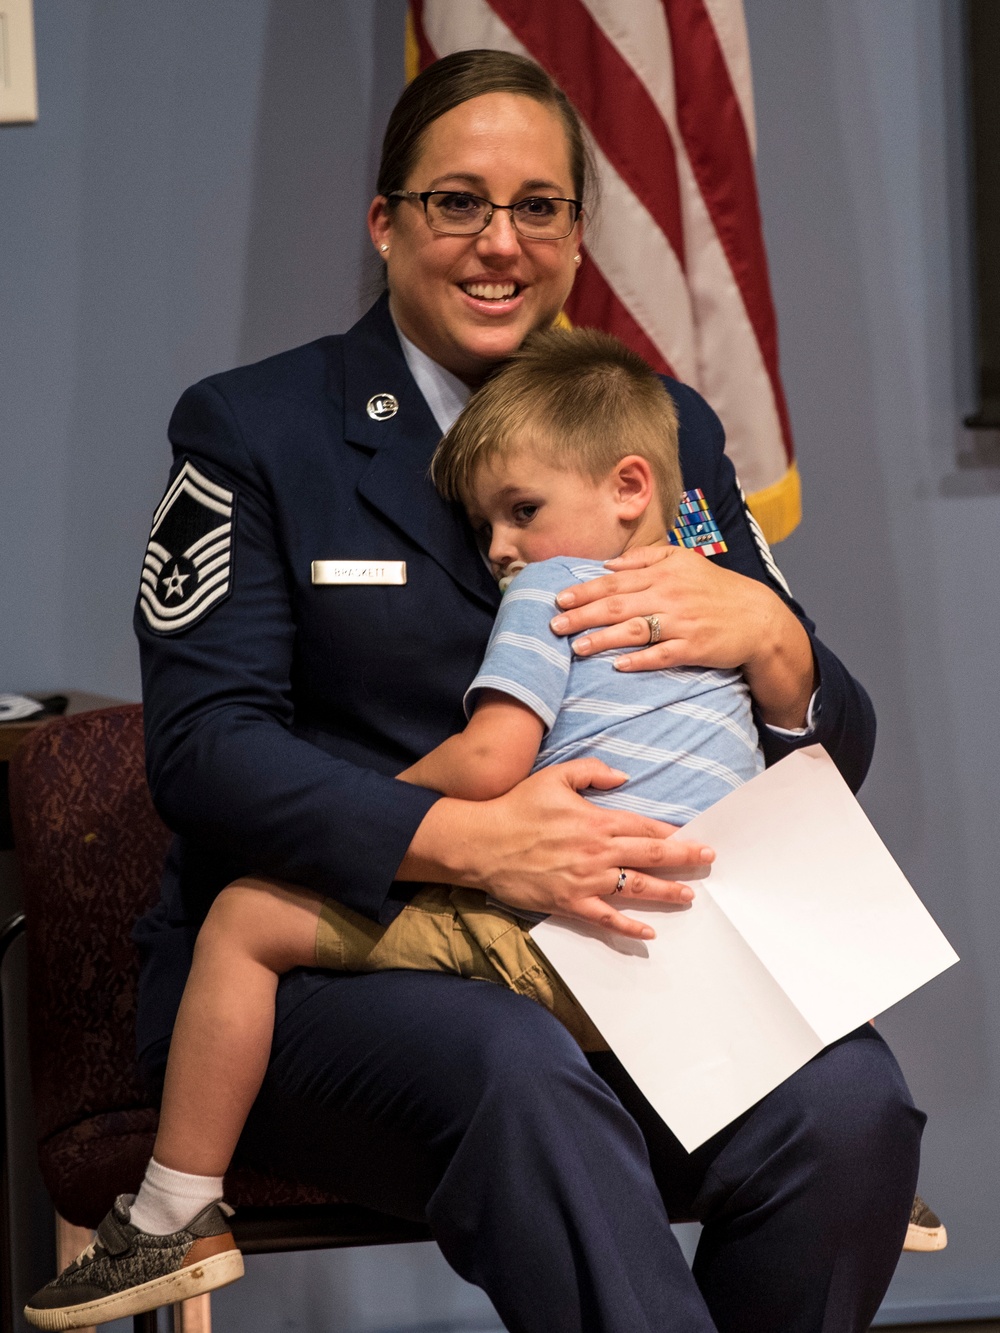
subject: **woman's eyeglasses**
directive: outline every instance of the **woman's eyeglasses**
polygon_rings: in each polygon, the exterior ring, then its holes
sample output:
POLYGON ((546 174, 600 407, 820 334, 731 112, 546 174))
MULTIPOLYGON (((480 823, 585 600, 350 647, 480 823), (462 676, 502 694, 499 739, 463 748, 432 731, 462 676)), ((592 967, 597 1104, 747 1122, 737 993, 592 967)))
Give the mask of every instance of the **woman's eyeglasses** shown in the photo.
POLYGON ((471 193, 435 190, 422 192, 408 191, 395 191, 385 196, 390 199, 408 199, 418 201, 422 204, 429 227, 436 232, 448 235, 473 235, 482 232, 489 224, 496 209, 509 211, 514 229, 524 238, 556 240, 569 235, 583 211, 581 201, 555 197, 529 196, 511 205, 498 204, 471 193))

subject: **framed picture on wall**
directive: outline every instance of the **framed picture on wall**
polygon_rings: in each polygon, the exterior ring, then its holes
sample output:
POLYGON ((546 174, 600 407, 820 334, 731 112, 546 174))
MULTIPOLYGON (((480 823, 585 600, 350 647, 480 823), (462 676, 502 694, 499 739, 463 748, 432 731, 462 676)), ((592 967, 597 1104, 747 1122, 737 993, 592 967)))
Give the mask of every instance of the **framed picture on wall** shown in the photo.
POLYGON ((38 112, 33 11, 32 0, 0 0, 0 123, 14 124, 35 122, 38 118, 38 112))

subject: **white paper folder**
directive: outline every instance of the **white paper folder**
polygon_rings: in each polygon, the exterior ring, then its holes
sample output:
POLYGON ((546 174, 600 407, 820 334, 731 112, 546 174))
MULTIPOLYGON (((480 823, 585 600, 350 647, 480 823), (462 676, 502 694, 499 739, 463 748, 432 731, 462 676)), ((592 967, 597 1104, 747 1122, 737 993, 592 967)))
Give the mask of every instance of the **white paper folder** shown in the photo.
POLYGON ((794 752, 687 824, 682 835, 713 847, 717 858, 704 877, 691 878, 696 900, 685 908, 623 905, 629 914, 652 925, 658 937, 650 942, 632 941, 596 928, 551 918, 531 929, 533 938, 589 1015, 642 1091, 689 1152, 754 1104, 823 1049, 951 966, 958 957, 910 886, 823 748, 814 746, 794 752))

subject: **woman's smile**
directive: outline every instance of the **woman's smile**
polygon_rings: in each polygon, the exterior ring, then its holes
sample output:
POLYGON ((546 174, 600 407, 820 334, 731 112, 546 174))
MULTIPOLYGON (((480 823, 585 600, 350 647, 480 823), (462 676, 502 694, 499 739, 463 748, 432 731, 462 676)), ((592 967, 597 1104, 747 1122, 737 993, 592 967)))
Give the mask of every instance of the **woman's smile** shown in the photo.
POLYGON ((493 278, 463 281, 457 284, 476 309, 488 315, 509 313, 515 306, 525 288, 525 284, 512 280, 499 281, 493 278))

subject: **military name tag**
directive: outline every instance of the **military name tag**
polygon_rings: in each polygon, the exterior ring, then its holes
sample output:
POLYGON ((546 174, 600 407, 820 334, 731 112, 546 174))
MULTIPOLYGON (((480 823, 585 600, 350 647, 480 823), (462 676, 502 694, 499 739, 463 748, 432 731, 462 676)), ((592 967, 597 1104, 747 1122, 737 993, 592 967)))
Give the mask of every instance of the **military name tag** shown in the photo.
POLYGON ((316 560, 311 563, 311 581, 313 585, 403 585, 407 582, 406 561, 326 560, 316 560))

